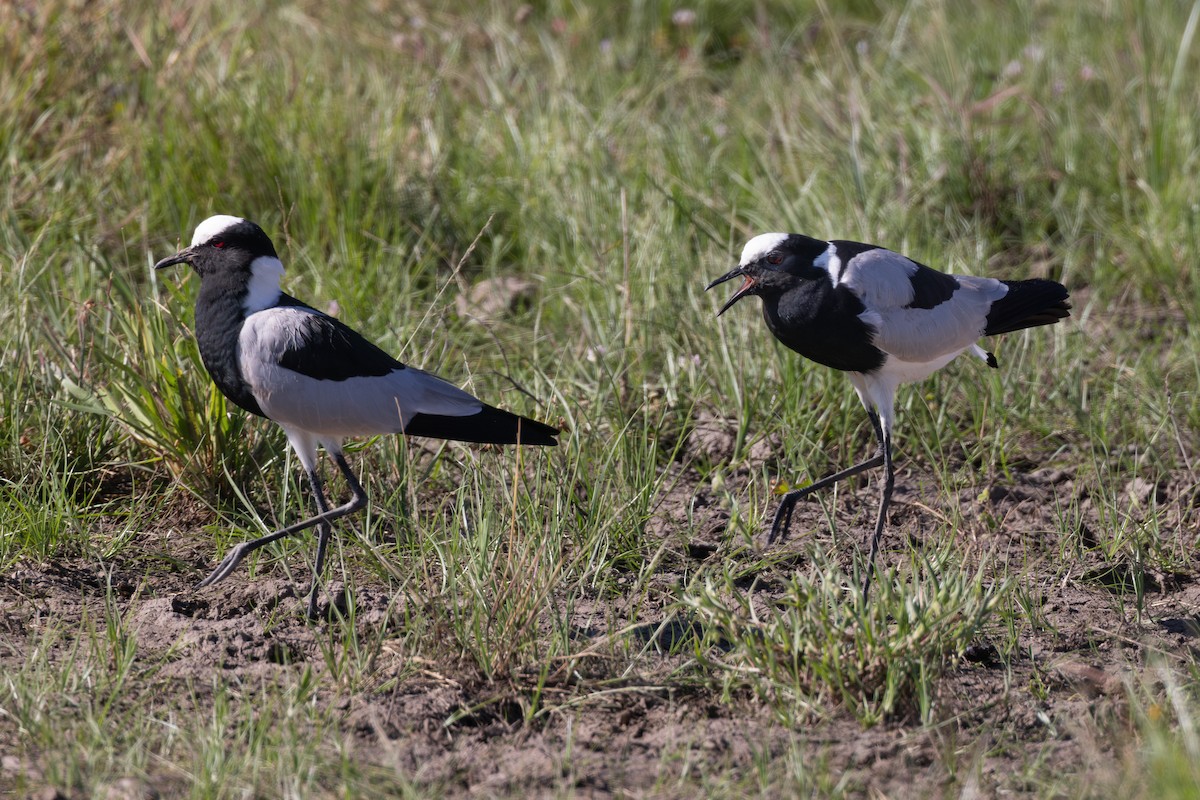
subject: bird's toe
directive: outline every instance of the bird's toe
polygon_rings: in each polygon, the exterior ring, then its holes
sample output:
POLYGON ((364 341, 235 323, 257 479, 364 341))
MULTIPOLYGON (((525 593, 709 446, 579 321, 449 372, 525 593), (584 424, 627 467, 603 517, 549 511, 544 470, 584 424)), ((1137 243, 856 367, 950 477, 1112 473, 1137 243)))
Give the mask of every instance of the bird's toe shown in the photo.
POLYGON ((244 542, 232 548, 215 570, 198 584, 196 588, 201 588, 219 583, 229 576, 249 552, 244 542))
POLYGON ((784 535, 790 526, 793 508, 798 498, 789 493, 781 502, 774 516, 771 527, 762 545, 764 548, 770 546, 784 535))

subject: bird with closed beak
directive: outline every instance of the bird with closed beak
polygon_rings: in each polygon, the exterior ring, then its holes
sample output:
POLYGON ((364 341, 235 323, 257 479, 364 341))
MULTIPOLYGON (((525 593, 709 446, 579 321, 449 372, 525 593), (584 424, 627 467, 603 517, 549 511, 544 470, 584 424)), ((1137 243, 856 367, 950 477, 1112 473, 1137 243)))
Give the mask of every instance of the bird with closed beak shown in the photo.
POLYGON ((470 394, 432 374, 401 363, 343 323, 281 291, 280 282, 285 270, 270 239, 256 223, 239 217, 218 214, 205 220, 196 227, 190 246, 156 263, 155 270, 183 263, 190 264, 201 280, 195 307, 195 335, 204 366, 223 395, 245 411, 271 419, 282 427, 308 477, 317 509, 316 515, 235 547, 199 587, 222 582, 251 553, 276 540, 316 526, 318 542, 308 607, 309 617, 316 617, 318 587, 334 520, 364 508, 368 496, 344 457, 342 445, 345 438, 392 433, 479 443, 555 446, 557 430, 549 425, 489 406, 470 394), (344 477, 353 496, 346 504, 330 509, 317 466, 317 446, 323 447, 344 477))

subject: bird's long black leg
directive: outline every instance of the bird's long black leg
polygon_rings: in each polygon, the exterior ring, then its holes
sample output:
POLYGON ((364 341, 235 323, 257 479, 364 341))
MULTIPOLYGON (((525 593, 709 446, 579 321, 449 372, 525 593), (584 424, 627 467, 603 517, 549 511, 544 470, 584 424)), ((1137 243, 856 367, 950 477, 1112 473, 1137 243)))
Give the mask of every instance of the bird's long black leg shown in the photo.
POLYGON ((323 523, 327 523, 357 511, 365 506, 367 497, 364 491, 341 454, 335 454, 335 461, 345 476, 353 494, 351 500, 345 504, 251 541, 242 543, 234 547, 211 574, 197 585, 198 588, 215 584, 223 580, 251 553, 277 540, 323 523))
MULTIPOLYGON (((332 530, 328 522, 320 524, 318 531, 318 545, 307 614, 311 619, 316 617, 317 594, 332 530)), ((346 480, 353 495, 351 503, 359 502, 359 508, 366 504, 367 496, 361 485, 341 453, 334 453, 334 459, 346 480)), ((310 472, 310 479, 315 479, 313 489, 318 499, 318 509, 323 511, 322 507, 325 503, 318 476, 310 472)))
MULTIPOLYGON (((318 542, 316 558, 309 594, 309 601, 307 614, 310 619, 314 619, 316 615, 317 597, 326 549, 332 533, 332 525, 327 519, 317 524, 318 542)), ((330 510, 324 494, 323 483, 315 467, 307 472, 313 494, 318 516, 325 514, 330 510)))
POLYGON ((868 409, 867 413, 871 422, 878 444, 878 453, 882 454, 885 448, 884 441, 884 436, 882 424, 878 413, 872 409, 868 409))
POLYGON ((863 603, 866 604, 877 555, 894 486, 894 471, 893 466, 890 431, 880 429, 879 433, 885 470, 885 476, 882 488, 879 511, 873 535, 871 541, 868 562, 862 588, 863 603))
POLYGON ((800 489, 792 491, 785 495, 777 510, 768 536, 762 546, 768 546, 775 542, 789 528, 793 509, 797 502, 811 493, 827 487, 839 481, 884 464, 885 458, 884 435, 878 414, 872 409, 867 410, 879 443, 879 447, 875 455, 848 468, 824 477, 817 481, 800 489))

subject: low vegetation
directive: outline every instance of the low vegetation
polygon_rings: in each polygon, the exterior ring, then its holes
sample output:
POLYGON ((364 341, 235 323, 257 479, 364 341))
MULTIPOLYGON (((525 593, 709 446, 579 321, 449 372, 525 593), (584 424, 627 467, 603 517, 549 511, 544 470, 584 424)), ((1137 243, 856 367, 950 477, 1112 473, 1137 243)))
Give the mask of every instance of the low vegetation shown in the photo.
POLYGON ((490 3, 175 3, 49 0, 0 5, 0 772, 0 793, 88 797, 130 786, 172 797, 528 795, 1193 797, 1200 788, 1200 663, 1196 658, 1200 522, 1200 80, 1200 3, 1127 0, 1088 4, 908 2, 490 3), (307 512, 308 492, 279 430, 224 403, 201 367, 190 328, 194 277, 150 270, 214 212, 253 217, 274 239, 288 268, 284 289, 338 315, 404 361, 438 373, 496 404, 564 427, 561 448, 538 453, 389 438, 356 444, 351 458, 372 498, 368 512, 337 529, 327 621, 310 626, 300 612, 315 548, 307 535, 268 547, 220 587, 191 590, 228 546, 307 512), (727 270, 750 235, 774 229, 878 242, 946 271, 1062 280, 1073 292, 1070 321, 993 341, 1000 371, 965 359, 899 395, 898 492, 870 604, 857 596, 876 488, 856 480, 798 508, 791 538, 764 553, 752 547, 786 485, 814 479, 870 448, 870 428, 846 379, 777 346, 748 302, 718 320, 706 283, 727 270))

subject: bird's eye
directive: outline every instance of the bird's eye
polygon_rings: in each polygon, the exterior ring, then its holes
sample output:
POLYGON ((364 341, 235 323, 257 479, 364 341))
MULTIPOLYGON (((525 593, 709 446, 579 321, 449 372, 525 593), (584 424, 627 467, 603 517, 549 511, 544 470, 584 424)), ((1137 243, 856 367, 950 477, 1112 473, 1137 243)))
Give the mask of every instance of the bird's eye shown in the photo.
POLYGON ((212 242, 212 246, 218 248, 222 248, 225 246, 225 242, 223 241, 212 242))
POLYGON ((783 255, 777 252, 773 252, 767 255, 766 260, 769 264, 774 265, 778 265, 782 263, 783 259, 783 255))

